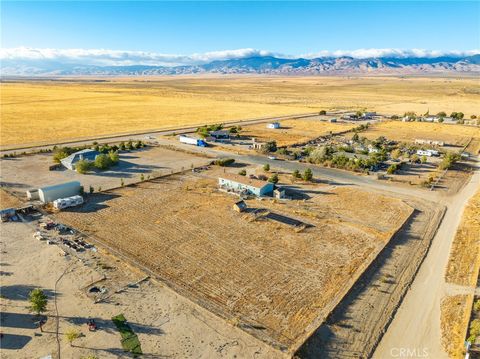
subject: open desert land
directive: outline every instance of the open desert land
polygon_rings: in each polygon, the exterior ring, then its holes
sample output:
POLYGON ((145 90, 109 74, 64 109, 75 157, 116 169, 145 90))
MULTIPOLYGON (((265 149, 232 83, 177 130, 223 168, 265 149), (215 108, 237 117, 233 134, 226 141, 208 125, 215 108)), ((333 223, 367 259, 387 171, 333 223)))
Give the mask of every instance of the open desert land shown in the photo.
POLYGON ((123 313, 138 338, 144 358, 219 358, 250 357, 270 359, 278 356, 278 352, 239 329, 223 321, 168 289, 163 284, 145 276, 142 272, 102 250, 75 253, 65 247, 53 245, 31 238, 38 220, 32 220, 27 223, 14 222, 0 223, 2 259, 2 296, 0 300, 2 336, 1 340, 2 358, 9 359, 41 357, 84 358, 91 356, 102 358, 132 358, 131 354, 124 352, 121 342, 121 335, 110 318, 123 313), (48 297, 47 311, 39 317, 29 311, 28 294, 33 288, 42 288, 48 297), (64 334, 73 329, 82 335, 69 346, 64 334), (88 331, 86 322, 92 318, 98 326, 95 332, 88 331), (100 288, 103 293, 92 293, 90 288, 100 288), (39 327, 39 319, 44 319, 43 332, 39 327))
POLYGON ((41 144, 97 136, 180 127, 261 117, 315 112, 323 109, 332 111, 339 110, 365 109, 388 114, 402 114, 407 111, 429 113, 463 111, 468 119, 471 114, 478 115, 479 92, 477 79, 471 78, 458 79, 452 78, 342 77, 279 77, 239 76, 235 77, 178 77, 131 79, 85 79, 45 81, 39 80, 5 81, 1 83, 1 106, 2 126, 0 145, 4 146, 41 144), (48 142, 45 134, 48 130, 48 142))
POLYGON ((284 202, 247 200, 250 211, 240 214, 231 209, 236 198, 217 190, 216 177, 222 173, 206 171, 200 174, 175 175, 93 195, 82 208, 56 213, 55 219, 93 236, 101 243, 115 248, 149 270, 176 291, 266 342, 284 351, 293 352, 315 330, 393 235, 412 214, 413 208, 400 200, 351 188, 333 188, 329 186, 305 188, 308 198, 303 201, 284 202), (303 222, 308 227, 300 231, 292 225, 292 219, 303 222))

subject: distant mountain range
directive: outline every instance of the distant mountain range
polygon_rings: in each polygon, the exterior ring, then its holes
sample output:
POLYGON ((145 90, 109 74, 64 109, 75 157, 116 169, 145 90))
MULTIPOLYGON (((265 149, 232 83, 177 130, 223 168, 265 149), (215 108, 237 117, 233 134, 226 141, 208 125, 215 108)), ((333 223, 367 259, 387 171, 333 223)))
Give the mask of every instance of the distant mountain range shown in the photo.
POLYGON ((448 73, 471 73, 480 74, 480 54, 471 56, 459 57, 448 56, 440 57, 381 57, 375 58, 327 57, 308 59, 303 58, 289 59, 270 56, 260 56, 214 61, 202 65, 158 66, 137 65, 127 66, 98 66, 66 63, 59 60, 3 60, 1 64, 1 76, 139 76, 162 75, 191 74, 246 74, 311 75, 390 74, 394 75, 448 73))

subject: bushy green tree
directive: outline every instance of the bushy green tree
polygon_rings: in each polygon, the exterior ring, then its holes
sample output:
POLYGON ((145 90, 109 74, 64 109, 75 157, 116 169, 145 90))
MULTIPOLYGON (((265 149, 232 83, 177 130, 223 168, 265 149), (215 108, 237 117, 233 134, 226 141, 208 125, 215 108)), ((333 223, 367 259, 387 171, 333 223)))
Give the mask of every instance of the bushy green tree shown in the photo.
POLYGON ((40 288, 36 288, 30 292, 29 297, 30 306, 30 310, 38 315, 46 311, 46 308, 48 300, 47 297, 44 292, 40 288))
POLYGON ((94 162, 94 166, 99 169, 103 170, 107 169, 111 166, 112 162, 109 156, 105 154, 102 153, 97 156, 94 162))
POLYGON ((80 159, 75 165, 75 169, 78 173, 83 174, 84 174, 90 170, 92 166, 92 162, 88 161, 84 159, 80 159))
POLYGON ((276 184, 277 182, 278 184, 279 179, 277 174, 275 172, 268 180, 268 182, 276 184))
POLYGON ((239 171, 238 174, 242 176, 246 176, 247 173, 245 169, 243 169, 239 171))
POLYGON ((111 164, 115 164, 119 162, 119 157, 118 150, 116 151, 111 151, 108 153, 109 159, 110 157, 111 164))
POLYGON ((311 181, 313 178, 313 174, 311 169, 309 168, 307 168, 304 172, 302 178, 306 181, 311 181))
POLYGON ((270 166, 268 163, 263 166, 263 170, 267 172, 270 171, 270 166))
POLYGON ((295 178, 301 178, 301 177, 300 173, 298 169, 297 169, 293 171, 292 176, 295 178))

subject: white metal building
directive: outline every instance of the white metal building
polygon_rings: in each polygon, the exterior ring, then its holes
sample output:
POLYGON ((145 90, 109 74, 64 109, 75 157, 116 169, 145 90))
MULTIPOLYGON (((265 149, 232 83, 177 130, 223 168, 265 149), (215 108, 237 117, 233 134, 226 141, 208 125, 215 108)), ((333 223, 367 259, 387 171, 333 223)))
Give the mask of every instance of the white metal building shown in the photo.
POLYGON ((51 186, 43 187, 38 190, 40 200, 45 203, 52 202, 60 198, 64 198, 74 196, 80 194, 80 190, 81 186, 79 181, 73 181, 72 182, 68 182, 51 186))

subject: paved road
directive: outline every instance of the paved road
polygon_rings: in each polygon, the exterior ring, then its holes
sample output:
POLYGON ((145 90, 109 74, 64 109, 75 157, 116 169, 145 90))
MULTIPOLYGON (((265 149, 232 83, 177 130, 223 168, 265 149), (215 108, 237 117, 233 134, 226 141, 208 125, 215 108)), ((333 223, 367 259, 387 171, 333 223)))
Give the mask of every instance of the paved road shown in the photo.
MULTIPOLYGON (((116 142, 132 140, 142 140, 147 136, 156 136, 163 135, 182 134, 195 132, 199 125, 193 126, 177 128, 142 131, 131 133, 116 134, 104 136, 93 136, 88 138, 84 138, 60 142, 50 142, 39 145, 4 146, 0 146, 0 151, 1 155, 15 152, 26 151, 38 151, 42 149, 51 149, 54 145, 71 146, 76 146, 89 145, 94 141, 95 141, 101 144, 114 141, 116 142)), ((241 120, 236 120, 229 122, 223 122, 231 126, 241 126, 280 120, 305 118, 318 116, 318 112, 313 113, 294 114, 285 116, 266 117, 241 120)), ((330 115, 335 115, 340 113, 334 112, 327 114, 330 115)))
POLYGON ((405 357, 416 358, 426 358, 437 359, 448 358, 441 345, 440 312, 440 301, 447 292, 449 287, 445 282, 444 275, 448 260, 452 243, 464 209, 468 201, 480 187, 480 172, 477 168, 469 183, 458 193, 453 197, 448 205, 447 211, 429 250, 428 254, 392 322, 382 339, 373 357, 378 359, 393 358, 405 357))

